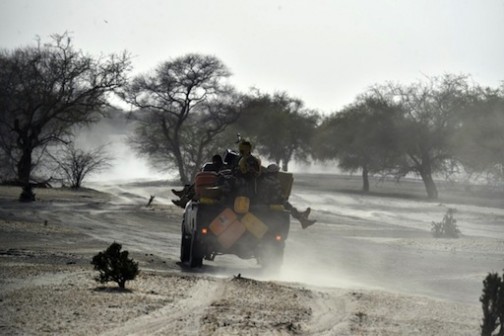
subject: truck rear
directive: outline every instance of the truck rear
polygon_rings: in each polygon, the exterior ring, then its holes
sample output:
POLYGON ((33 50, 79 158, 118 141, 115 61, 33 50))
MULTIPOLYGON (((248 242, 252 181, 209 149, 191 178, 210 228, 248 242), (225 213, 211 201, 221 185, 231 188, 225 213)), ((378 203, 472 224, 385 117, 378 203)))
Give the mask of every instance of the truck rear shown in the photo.
MULTIPOLYGON (((232 254, 244 259, 256 258, 259 263, 266 269, 276 270, 282 265, 285 243, 290 229, 290 212, 285 209, 283 204, 278 202, 274 203, 267 201, 268 197, 259 193, 245 196, 232 190, 225 194, 216 179, 205 178, 206 185, 196 185, 196 197, 186 204, 182 224, 181 250, 180 257, 181 261, 192 267, 201 267, 204 260, 213 260, 217 255, 232 254)), ((293 182, 292 174, 282 173, 279 182, 284 194, 288 196, 293 182)))

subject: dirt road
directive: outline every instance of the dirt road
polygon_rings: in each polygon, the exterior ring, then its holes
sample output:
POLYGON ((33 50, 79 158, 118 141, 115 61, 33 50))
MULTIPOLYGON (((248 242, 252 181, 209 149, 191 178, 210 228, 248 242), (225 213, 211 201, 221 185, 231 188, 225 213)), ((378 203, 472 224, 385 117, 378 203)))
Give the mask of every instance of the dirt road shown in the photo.
POLYGON ((279 275, 263 274, 254 261, 222 256, 194 271, 188 271, 178 266, 181 210, 171 205, 168 185, 137 183, 92 186, 111 194, 82 194, 77 197, 44 200, 28 205, 20 205, 3 194, 0 212, 1 227, 0 334, 25 334, 124 335, 145 334, 168 335, 286 335, 291 334, 314 335, 475 335, 479 329, 481 310, 478 300, 486 272, 502 270, 504 253, 503 210, 499 207, 487 207, 362 195, 327 191, 317 185, 318 177, 305 184, 303 179, 295 185, 292 202, 299 206, 310 205, 317 224, 304 231, 294 221, 286 248, 285 263, 279 275), (100 288, 94 281, 89 262, 92 255, 108 246, 113 241, 120 242, 141 265, 142 273, 138 279, 129 283, 130 293, 119 294, 110 287, 100 288), (431 221, 440 220, 448 207, 456 208, 463 237, 456 239, 433 239, 429 231, 431 221), (154 207, 144 207, 150 195, 156 195, 154 207))

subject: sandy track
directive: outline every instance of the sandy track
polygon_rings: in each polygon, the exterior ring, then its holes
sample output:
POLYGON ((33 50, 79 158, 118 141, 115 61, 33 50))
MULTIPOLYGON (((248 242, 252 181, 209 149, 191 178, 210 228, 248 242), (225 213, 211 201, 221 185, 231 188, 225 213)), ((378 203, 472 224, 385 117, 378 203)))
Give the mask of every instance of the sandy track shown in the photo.
POLYGON ((0 195, 0 334, 103 335, 436 335, 473 335, 478 334, 481 312, 478 301, 484 274, 501 267, 504 242, 499 224, 503 211, 499 208, 470 207, 460 213, 464 232, 480 232, 484 235, 466 235, 458 240, 433 240, 428 233, 431 216, 439 216, 446 207, 422 202, 418 207, 410 201, 381 202, 378 198, 315 192, 308 189, 297 189, 293 201, 301 205, 318 203, 313 212, 319 221, 318 225, 303 232, 294 221, 287 245, 285 263, 281 273, 274 277, 263 275, 253 262, 231 257, 222 257, 198 270, 189 273, 177 265, 179 249, 181 210, 160 202, 149 208, 144 208, 145 196, 157 192, 152 185, 147 192, 138 185, 120 187, 120 198, 91 191, 75 194, 54 191, 40 192, 41 201, 24 206, 9 199, 8 192, 0 195), (128 283, 129 293, 116 292, 112 284, 103 288, 93 280, 94 273, 89 263, 91 257, 114 241, 120 242, 140 264, 142 272, 136 280, 128 283), (244 277, 234 278, 240 272, 244 277))
POLYGON ((101 334, 102 336, 139 335, 199 335, 201 329, 200 320, 210 304, 222 295, 223 288, 221 283, 204 279, 197 279, 193 284, 189 285, 185 288, 179 288, 180 291, 187 291, 188 296, 164 306, 150 314, 141 316, 128 321, 119 327, 101 334))

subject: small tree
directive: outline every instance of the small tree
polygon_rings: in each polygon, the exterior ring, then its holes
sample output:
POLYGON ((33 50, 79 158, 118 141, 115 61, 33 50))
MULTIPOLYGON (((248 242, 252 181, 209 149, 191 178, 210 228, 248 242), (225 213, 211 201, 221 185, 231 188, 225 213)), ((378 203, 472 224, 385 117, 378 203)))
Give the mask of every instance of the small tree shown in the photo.
POLYGON ((72 144, 67 144, 58 157, 52 156, 58 167, 64 180, 69 183, 70 187, 76 189, 80 188, 83 181, 87 176, 109 168, 111 159, 104 150, 103 146, 87 151, 77 148, 72 144))
POLYGON ((114 242, 103 252, 99 253, 93 257, 91 264, 94 265, 94 269, 99 271, 99 275, 94 279, 102 284, 110 281, 114 281, 118 284, 119 288, 124 289, 126 281, 130 280, 134 280, 139 273, 138 263, 128 257, 129 251, 121 251, 122 245, 118 243, 114 242))
POLYGON ((500 336, 504 336, 504 276, 501 278, 498 273, 489 273, 483 282, 483 293, 480 299, 483 311, 483 323, 481 326, 481 336, 490 336, 495 335, 500 336), (500 326, 498 334, 492 334, 492 333, 500 326))
POLYGON ((449 208, 443 218, 441 222, 432 222, 432 226, 431 230, 435 238, 459 238, 460 231, 456 224, 456 219, 452 218, 455 211, 454 209, 449 208))

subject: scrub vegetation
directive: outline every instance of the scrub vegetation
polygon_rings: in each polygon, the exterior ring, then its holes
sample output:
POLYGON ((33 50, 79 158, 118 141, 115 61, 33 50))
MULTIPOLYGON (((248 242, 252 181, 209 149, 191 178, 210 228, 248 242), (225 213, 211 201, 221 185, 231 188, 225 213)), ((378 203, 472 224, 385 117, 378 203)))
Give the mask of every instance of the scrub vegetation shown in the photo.
POLYGON ((489 273, 483 282, 483 293, 480 299, 483 311, 483 322, 481 326, 481 336, 490 336, 495 335, 500 336, 504 335, 504 276, 502 277, 497 273, 489 273), (492 333, 498 329, 496 334, 492 333))
POLYGON ((457 226, 457 222, 453 215, 456 210, 449 208, 443 218, 441 222, 432 222, 431 232, 435 238, 459 238, 460 231, 457 226))
POLYGON ((138 263, 128 257, 129 253, 128 251, 121 251, 122 245, 118 243, 114 242, 104 251, 99 253, 93 257, 91 264, 93 265, 95 270, 99 271, 99 275, 95 278, 97 282, 104 283, 112 281, 117 283, 120 289, 125 289, 126 281, 133 280, 139 273, 138 263))

